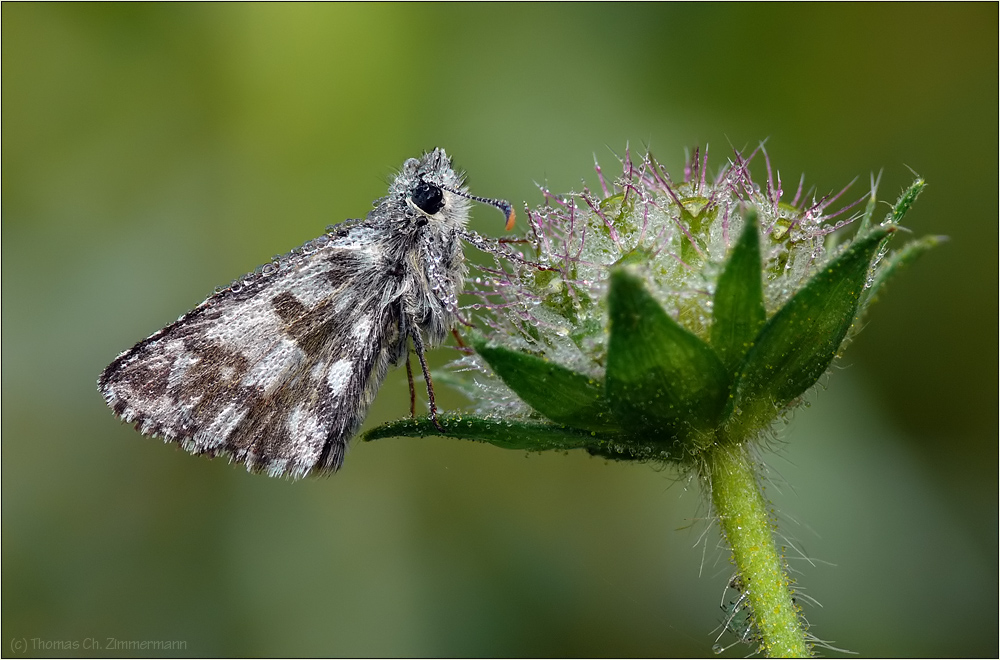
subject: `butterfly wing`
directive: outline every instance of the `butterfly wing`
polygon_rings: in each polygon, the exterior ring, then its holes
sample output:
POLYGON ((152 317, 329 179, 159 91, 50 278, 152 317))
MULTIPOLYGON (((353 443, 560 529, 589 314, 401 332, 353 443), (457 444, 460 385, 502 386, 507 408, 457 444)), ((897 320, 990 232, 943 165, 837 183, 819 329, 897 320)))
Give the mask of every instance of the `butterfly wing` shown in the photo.
POLYGON ((396 281, 368 227, 358 224, 324 236, 213 296, 175 322, 120 355, 101 375, 98 385, 111 409, 143 434, 175 441, 191 453, 229 456, 252 471, 300 477, 312 471, 333 472, 342 464, 348 441, 359 428, 391 362, 397 361, 405 350, 406 336, 400 333, 400 309, 394 293, 396 281))

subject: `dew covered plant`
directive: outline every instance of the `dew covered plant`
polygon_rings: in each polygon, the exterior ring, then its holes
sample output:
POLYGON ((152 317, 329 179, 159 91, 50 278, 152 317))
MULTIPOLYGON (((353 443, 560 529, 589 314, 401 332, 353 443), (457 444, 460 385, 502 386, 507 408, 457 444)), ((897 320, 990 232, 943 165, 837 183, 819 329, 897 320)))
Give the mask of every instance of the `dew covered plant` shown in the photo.
POLYGON ((597 187, 560 195, 541 186, 542 206, 527 210, 529 230, 524 236, 498 245, 492 261, 467 281, 471 299, 464 311, 473 327, 463 331, 465 354, 452 365, 456 383, 475 401, 474 411, 440 417, 442 431, 429 420, 400 420, 367 432, 366 440, 395 436, 447 435, 519 450, 582 450, 608 459, 669 464, 700 479, 733 557, 740 624, 736 637, 768 656, 809 656, 817 640, 808 631, 794 598, 794 584, 773 539, 775 526, 762 490, 760 459, 773 425, 800 404, 860 326, 859 322, 890 275, 941 240, 938 236, 911 241, 892 253, 887 249, 904 216, 926 184, 918 177, 878 219, 877 180, 862 199, 846 200, 847 189, 819 196, 799 179, 789 195, 762 146, 745 157, 738 151, 711 177, 706 150, 690 154, 682 176, 675 180, 649 152, 635 159, 626 148, 619 176, 611 178, 596 164, 597 187), (765 172, 755 181, 752 166, 765 172))

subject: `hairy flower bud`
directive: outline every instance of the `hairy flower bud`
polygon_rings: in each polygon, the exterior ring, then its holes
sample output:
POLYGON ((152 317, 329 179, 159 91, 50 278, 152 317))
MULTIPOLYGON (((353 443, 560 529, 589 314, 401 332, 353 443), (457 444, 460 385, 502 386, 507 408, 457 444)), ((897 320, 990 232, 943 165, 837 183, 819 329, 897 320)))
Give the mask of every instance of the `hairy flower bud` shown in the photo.
MULTIPOLYGON (((862 312, 893 267, 935 244, 938 238, 910 244, 896 259, 885 259, 886 244, 925 183, 917 178, 881 224, 873 223, 876 181, 867 197, 838 206, 847 189, 818 198, 800 182, 789 202, 762 146, 745 158, 739 152, 710 180, 707 155, 695 150, 678 182, 648 152, 636 163, 626 149, 620 176, 609 182, 596 164, 600 190, 557 195, 542 187, 543 205, 527 211, 530 230, 505 259, 502 253, 470 283, 476 300, 470 307, 479 330, 468 333, 474 351, 454 363, 457 371, 473 373, 476 413, 443 421, 447 433, 522 449, 583 449, 617 459, 656 460, 692 465, 707 448, 755 439, 817 382, 840 351, 862 312), (756 183, 750 164, 762 156, 767 178, 756 183), (853 238, 839 241, 839 230, 859 219, 853 238)), ((369 433, 367 438, 435 433, 422 422, 396 422, 369 433)))

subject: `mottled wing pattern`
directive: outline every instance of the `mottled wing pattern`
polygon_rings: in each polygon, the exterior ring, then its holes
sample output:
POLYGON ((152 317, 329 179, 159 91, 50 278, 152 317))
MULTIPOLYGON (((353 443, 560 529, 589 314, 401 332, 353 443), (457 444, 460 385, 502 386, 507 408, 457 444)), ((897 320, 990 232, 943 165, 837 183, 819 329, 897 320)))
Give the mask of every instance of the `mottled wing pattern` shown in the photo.
POLYGON ((101 375, 98 386, 115 413, 142 433, 175 441, 193 454, 226 455, 255 471, 300 477, 312 471, 336 471, 342 463, 348 442, 361 424, 390 363, 401 358, 407 337, 400 335, 399 307, 391 300, 397 281, 382 262, 377 239, 363 222, 326 235, 233 286, 221 291, 175 322, 120 355, 101 375))

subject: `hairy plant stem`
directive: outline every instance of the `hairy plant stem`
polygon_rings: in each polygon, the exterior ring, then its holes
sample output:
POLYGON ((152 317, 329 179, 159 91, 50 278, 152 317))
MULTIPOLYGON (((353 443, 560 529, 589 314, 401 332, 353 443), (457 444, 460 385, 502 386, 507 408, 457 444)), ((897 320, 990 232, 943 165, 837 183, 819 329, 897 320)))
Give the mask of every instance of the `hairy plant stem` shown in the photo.
POLYGON ((811 653, 805 637, 805 630, 792 599, 791 585, 783 561, 776 548, 772 533, 773 527, 761 487, 757 480, 753 461, 745 445, 728 443, 706 454, 702 477, 709 482, 714 509, 729 545, 742 582, 742 588, 750 603, 754 623, 760 634, 762 649, 769 657, 810 657, 811 653))

